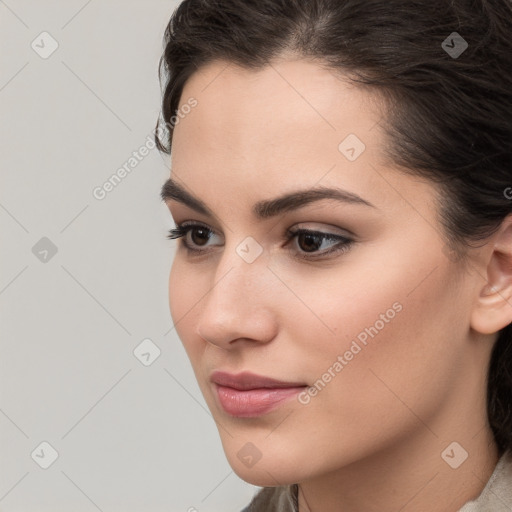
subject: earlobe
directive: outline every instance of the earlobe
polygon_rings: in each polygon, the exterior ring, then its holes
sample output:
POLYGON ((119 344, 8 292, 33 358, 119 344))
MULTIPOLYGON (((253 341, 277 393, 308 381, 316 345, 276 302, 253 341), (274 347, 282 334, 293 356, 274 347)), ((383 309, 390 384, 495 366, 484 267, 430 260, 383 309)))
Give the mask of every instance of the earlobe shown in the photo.
POLYGON ((471 328, 483 334, 491 334, 499 331, 512 322, 512 215, 508 215, 502 223, 500 228, 491 238, 489 242, 494 247, 487 261, 486 273, 487 281, 481 286, 471 314, 471 328))

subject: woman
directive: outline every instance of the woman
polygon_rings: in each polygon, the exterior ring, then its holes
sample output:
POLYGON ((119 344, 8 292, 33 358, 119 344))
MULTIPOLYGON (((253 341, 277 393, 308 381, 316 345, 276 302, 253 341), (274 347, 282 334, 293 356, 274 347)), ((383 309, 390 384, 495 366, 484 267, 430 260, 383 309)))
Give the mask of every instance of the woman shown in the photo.
POLYGON ((177 225, 168 237, 180 238, 170 274, 169 293, 171 316, 217 426, 228 461, 239 477, 262 488, 245 511, 455 512, 512 510, 512 4, 507 0, 446 0, 438 2, 379 0, 185 0, 174 13, 166 30, 161 69, 165 87, 156 140, 160 150, 171 154, 171 178, 161 192, 177 225))

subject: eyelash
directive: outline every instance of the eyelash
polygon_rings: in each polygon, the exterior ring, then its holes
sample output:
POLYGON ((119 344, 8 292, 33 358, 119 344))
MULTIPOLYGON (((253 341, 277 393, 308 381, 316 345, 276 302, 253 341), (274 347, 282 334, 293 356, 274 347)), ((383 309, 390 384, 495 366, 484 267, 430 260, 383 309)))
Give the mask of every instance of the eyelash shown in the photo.
MULTIPOLYGON (((306 256, 299 255, 299 259, 307 259, 311 260, 321 258, 333 253, 343 254, 349 250, 355 241, 344 236, 300 228, 295 230, 288 229, 286 233, 285 240, 288 242, 299 235, 303 234, 317 237, 324 240, 337 240, 340 242, 330 248, 321 252, 315 256, 311 256, 312 253, 306 253, 306 256)), ((166 239, 176 239, 186 237, 189 231, 198 228, 204 229, 208 236, 212 234, 217 234, 213 230, 204 225, 195 223, 182 223, 176 225, 176 228, 170 229, 166 239)), ((184 238, 183 245, 190 255, 199 255, 210 251, 207 249, 195 249, 188 244, 184 238)))

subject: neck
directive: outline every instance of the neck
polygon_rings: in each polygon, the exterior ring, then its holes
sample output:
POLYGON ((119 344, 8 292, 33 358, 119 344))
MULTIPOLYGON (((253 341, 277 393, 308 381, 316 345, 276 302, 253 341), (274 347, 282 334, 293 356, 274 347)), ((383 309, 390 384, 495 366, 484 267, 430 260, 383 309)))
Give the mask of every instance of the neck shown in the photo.
POLYGON ((464 504, 478 497, 492 474, 501 454, 498 449, 484 413, 476 421, 474 407, 466 406, 466 415, 449 414, 453 424, 442 427, 433 423, 431 428, 421 427, 407 438, 401 438, 397 443, 367 457, 358 460, 333 472, 319 476, 299 484, 298 499, 299 512, 426 512, 458 512, 464 504), (455 468, 465 455, 456 444, 453 450, 446 450, 455 440, 468 454, 467 458, 455 468))

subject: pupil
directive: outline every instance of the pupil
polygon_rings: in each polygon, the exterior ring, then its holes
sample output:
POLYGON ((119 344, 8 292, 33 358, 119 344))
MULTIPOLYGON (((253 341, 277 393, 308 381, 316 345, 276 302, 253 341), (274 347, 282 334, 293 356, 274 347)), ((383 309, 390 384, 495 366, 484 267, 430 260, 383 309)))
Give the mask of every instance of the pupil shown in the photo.
MULTIPOLYGON (((305 240, 311 241, 315 241, 316 239, 316 243, 313 242, 313 246, 310 251, 306 247, 306 252, 312 252, 317 251, 322 242, 318 243, 319 237, 315 235, 301 233, 299 236, 300 243, 301 242, 305 240)), ((308 243, 306 243, 307 247, 308 243)))
POLYGON ((208 240, 207 236, 209 231, 204 228, 197 228, 192 231, 192 240, 195 245, 203 245, 205 244, 198 243, 196 242, 194 234, 201 233, 203 234, 199 236, 201 237, 204 242, 207 242, 208 240))

